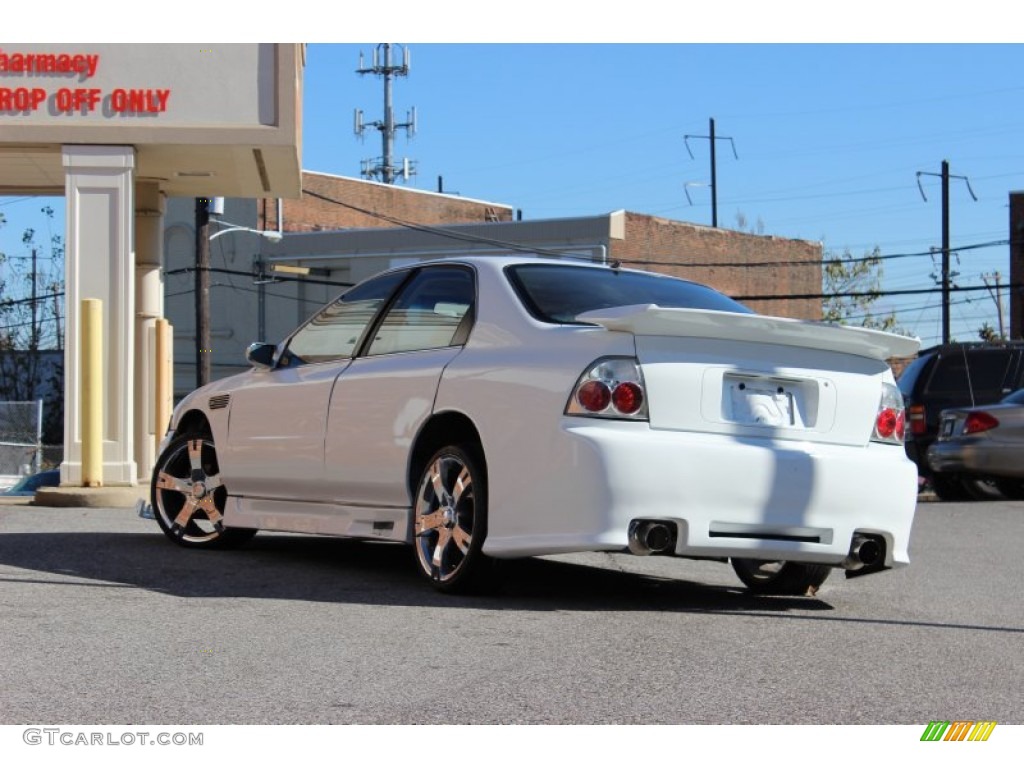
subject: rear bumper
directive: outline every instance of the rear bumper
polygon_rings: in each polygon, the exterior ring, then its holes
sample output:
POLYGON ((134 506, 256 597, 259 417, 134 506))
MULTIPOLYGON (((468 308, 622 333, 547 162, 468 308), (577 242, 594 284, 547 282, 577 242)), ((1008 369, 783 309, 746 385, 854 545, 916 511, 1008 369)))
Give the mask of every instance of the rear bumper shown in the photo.
POLYGON ((917 471, 900 446, 875 445, 855 447, 650 429, 646 424, 564 422, 565 460, 556 482, 567 486, 553 491, 565 513, 531 519, 530 533, 507 535, 498 519, 484 549, 499 557, 572 551, 626 549, 631 520, 672 520, 678 533, 673 554, 686 557, 780 559, 840 566, 848 555, 855 534, 873 534, 885 540, 885 566, 908 563, 908 545, 917 496, 917 471))
POLYGON ((937 441, 929 447, 927 456, 929 466, 934 472, 965 473, 986 476, 1020 478, 1024 477, 1024 456, 1019 448, 998 445, 985 438, 967 439, 937 441))

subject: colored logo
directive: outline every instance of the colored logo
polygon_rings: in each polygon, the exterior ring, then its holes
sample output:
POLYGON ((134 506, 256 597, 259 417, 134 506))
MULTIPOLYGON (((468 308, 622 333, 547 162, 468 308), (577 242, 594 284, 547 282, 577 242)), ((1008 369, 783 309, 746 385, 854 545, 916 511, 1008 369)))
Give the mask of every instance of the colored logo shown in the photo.
POLYGON ((987 741, 997 723, 993 721, 930 721, 920 740, 925 741, 987 741))

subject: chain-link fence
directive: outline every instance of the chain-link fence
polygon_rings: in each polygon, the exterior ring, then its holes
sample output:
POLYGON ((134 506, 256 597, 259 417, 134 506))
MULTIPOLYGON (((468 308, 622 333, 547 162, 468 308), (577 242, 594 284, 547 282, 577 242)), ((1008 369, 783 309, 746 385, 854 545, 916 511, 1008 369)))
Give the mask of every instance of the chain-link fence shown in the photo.
POLYGON ((43 422, 43 400, 23 402, 0 402, 0 476, 16 476, 39 471, 43 464, 42 426, 43 422))

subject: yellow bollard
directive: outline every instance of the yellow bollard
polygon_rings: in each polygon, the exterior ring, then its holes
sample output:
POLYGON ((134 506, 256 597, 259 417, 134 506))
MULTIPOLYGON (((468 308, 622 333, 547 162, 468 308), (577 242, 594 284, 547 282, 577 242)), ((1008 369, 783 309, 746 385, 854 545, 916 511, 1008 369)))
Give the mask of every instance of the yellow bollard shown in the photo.
POLYGON ((172 372, 171 359, 172 329, 168 321, 164 318, 157 318, 155 326, 155 369, 154 373, 155 385, 155 432, 156 446, 160 444, 170 419, 171 391, 171 380, 172 372))
POLYGON ((83 299, 81 303, 80 318, 81 389, 80 394, 82 448, 81 453, 82 487, 100 487, 103 483, 103 325, 102 302, 97 299, 83 299))

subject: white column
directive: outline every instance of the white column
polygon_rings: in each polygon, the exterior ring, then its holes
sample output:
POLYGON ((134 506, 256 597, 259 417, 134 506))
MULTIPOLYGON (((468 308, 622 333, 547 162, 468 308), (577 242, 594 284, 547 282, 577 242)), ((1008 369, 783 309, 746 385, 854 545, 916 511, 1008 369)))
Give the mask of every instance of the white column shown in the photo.
POLYGON ((140 483, 147 483, 156 459, 156 447, 166 427, 154 422, 156 384, 154 378, 155 356, 155 321, 162 317, 164 289, 162 271, 164 195, 156 181, 138 181, 135 187, 135 361, 134 371, 135 389, 135 457, 140 483))
POLYGON ((65 455, 61 470, 61 484, 81 485, 81 421, 79 336, 81 299, 94 298, 103 301, 104 345, 104 376, 103 477, 105 485, 136 485, 137 473, 134 452, 134 313, 133 196, 134 148, 122 146, 63 146, 63 164, 65 171, 66 223, 65 255, 66 267, 65 306, 66 317, 65 370, 65 455))

